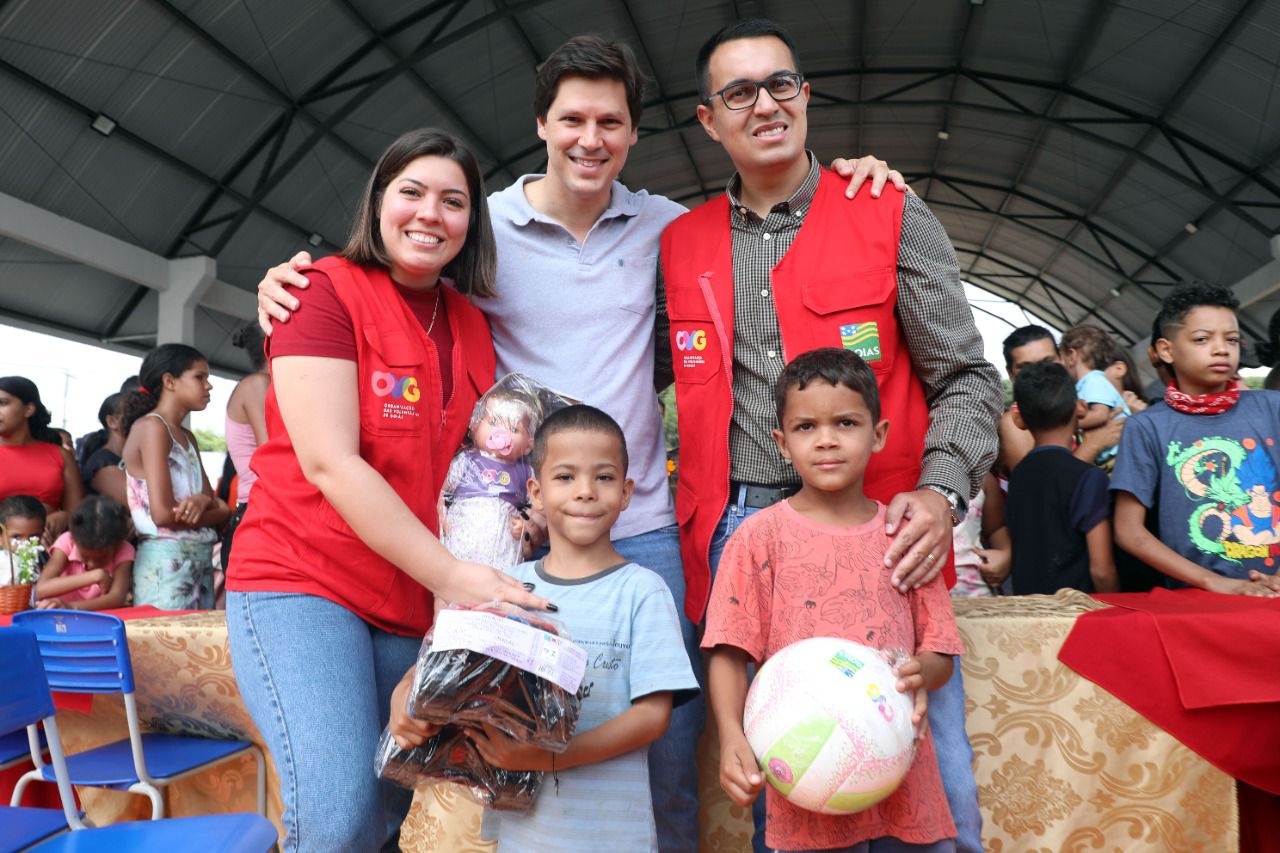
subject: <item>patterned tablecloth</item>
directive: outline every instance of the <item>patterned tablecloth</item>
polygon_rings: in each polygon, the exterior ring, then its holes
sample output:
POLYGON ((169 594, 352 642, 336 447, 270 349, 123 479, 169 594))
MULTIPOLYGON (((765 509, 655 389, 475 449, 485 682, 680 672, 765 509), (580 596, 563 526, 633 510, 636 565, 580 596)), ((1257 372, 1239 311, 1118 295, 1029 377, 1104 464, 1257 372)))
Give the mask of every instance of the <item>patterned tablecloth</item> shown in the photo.
MULTIPOLYGON (((1233 781, 1112 697, 1057 662, 1057 652, 1078 614, 1102 605, 1077 592, 1060 595, 956 601, 955 608, 967 650, 963 663, 969 730, 984 819, 984 846, 990 851, 1236 851, 1238 824, 1233 781)), ((222 612, 131 620, 127 627, 144 723, 152 728, 260 739, 239 698, 228 653, 222 612)), ((418 791, 400 841, 405 851, 491 852, 493 846, 478 840, 480 810, 465 796, 447 786, 418 791)), ((247 757, 171 786, 170 815, 254 810, 254 762, 247 757)), ((703 767, 703 851, 748 851, 749 815, 726 800, 718 789, 714 737, 705 737, 699 760, 703 767)), ((124 709, 115 697, 95 697, 92 714, 60 711, 59 721, 68 750, 74 752, 124 735, 124 709)), ((145 797, 81 789, 85 808, 98 823, 146 817, 145 797)), ((269 816, 279 824, 280 804, 273 768, 269 786, 269 816)))

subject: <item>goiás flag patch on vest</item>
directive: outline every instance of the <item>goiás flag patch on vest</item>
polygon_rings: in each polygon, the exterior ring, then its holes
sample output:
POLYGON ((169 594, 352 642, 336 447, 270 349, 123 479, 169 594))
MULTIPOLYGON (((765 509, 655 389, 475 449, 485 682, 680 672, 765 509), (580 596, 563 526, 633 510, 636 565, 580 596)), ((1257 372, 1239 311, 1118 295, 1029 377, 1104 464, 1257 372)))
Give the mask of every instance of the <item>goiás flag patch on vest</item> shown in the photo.
POLYGON ((868 362, 880 361, 882 357, 879 328, 876 320, 867 322, 847 324, 839 326, 841 345, 844 349, 851 350, 868 362))

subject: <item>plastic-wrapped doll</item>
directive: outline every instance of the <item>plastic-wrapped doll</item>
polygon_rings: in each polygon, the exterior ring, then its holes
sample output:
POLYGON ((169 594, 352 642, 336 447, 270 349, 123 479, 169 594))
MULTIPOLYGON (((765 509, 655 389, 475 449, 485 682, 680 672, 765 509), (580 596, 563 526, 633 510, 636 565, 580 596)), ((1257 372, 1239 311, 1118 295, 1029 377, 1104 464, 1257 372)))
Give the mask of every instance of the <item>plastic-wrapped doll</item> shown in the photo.
POLYGON ((532 473, 527 456, 532 447, 534 433, 541 420, 543 408, 536 388, 523 377, 514 374, 503 378, 478 401, 471 420, 470 443, 454 456, 443 487, 444 509, 441 542, 458 559, 504 568, 519 563, 522 557, 522 542, 513 532, 513 523, 527 502, 527 483, 532 473))

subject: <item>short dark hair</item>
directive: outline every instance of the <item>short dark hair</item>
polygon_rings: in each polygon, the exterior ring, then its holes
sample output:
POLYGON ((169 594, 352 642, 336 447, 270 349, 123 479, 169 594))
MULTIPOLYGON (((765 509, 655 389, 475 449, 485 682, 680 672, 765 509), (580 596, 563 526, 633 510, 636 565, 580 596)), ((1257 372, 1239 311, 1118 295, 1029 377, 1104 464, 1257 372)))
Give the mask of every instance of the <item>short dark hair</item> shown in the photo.
POLYGON ((1011 371, 1013 367, 1013 351, 1036 341, 1046 339, 1053 343, 1056 352, 1057 346, 1050 331, 1041 325, 1029 324, 1015 329, 1005 338, 1002 344, 1003 355, 1007 371, 1011 371))
POLYGON ((1167 294, 1153 324, 1153 343, 1160 338, 1170 339, 1175 329, 1183 324, 1188 314, 1194 309, 1201 306, 1226 308, 1234 312, 1238 311, 1239 301, 1229 289, 1199 281, 1180 284, 1167 294))
POLYGON ((251 320, 235 331, 232 336, 232 346, 245 350, 255 370, 261 372, 267 368, 267 359, 264 347, 265 335, 261 327, 256 320, 251 320))
POLYGON ((495 294, 496 250, 482 174, 474 155, 456 138, 447 132, 430 127, 407 132, 394 141, 379 158, 361 197, 347 243, 339 254, 357 265, 389 267, 390 262, 379 232, 379 212, 386 188, 409 164, 420 157, 435 156, 451 160, 459 165, 466 179, 471 202, 467 237, 457 256, 444 267, 443 274, 450 277, 459 293, 488 298, 495 294))
POLYGON ((81 548, 99 549, 118 546, 129 536, 129 514, 123 506, 111 498, 101 495, 92 495, 81 502, 70 515, 69 526, 74 542, 81 548))
POLYGON ((590 405, 576 404, 555 411, 544 420, 536 432, 531 457, 531 465, 535 479, 540 477, 541 469, 546 460, 548 442, 552 435, 567 432, 596 432, 610 435, 616 439, 621 457, 624 476, 630 466, 625 435, 618 422, 605 412, 590 405))
POLYGON ((700 101, 705 102, 711 97, 709 65, 712 55, 719 46, 730 41, 752 38, 775 37, 782 41, 789 50, 795 71, 801 72, 797 46, 791 36, 778 24, 770 20, 762 18, 748 18, 726 26, 715 33, 701 46, 697 54, 695 66, 695 78, 700 101))
POLYGON ((1280 309, 1277 309, 1272 315, 1269 321, 1266 341, 1258 341, 1255 345, 1255 351, 1263 366, 1274 367, 1280 360, 1280 309))
POLYGON ((811 383, 820 380, 834 386, 843 386, 861 395, 871 414, 874 423, 880 420, 880 401, 874 372, 858 354, 850 350, 838 348, 819 348, 801 354, 787 364, 775 384, 774 393, 776 416, 781 425, 789 392, 793 389, 802 391, 811 383))
POLYGON ((625 89, 628 109, 633 129, 637 128, 643 111, 645 79, 632 48, 623 42, 588 34, 574 37, 552 51, 538 67, 535 78, 534 99, 535 116, 544 120, 557 95, 560 82, 564 77, 578 77, 593 80, 617 80, 625 89))
POLYGON ((1095 325, 1079 325, 1067 330, 1063 335, 1059 343, 1060 351, 1073 351, 1078 353, 1084 363, 1092 370, 1101 370, 1111 362, 1111 355, 1116 345, 1106 331, 1095 325))
POLYGON ((0 524, 6 524, 11 518, 30 518, 37 519, 43 528, 47 520, 47 511, 39 499, 30 495, 21 494, 11 496, 0 501, 0 524))
POLYGON ((1021 370, 1014 382, 1013 393, 1020 414, 1028 429, 1033 432, 1056 428, 1070 423, 1077 407, 1077 397, 1074 380, 1063 365, 1050 362, 1042 362, 1029 365, 1021 370))

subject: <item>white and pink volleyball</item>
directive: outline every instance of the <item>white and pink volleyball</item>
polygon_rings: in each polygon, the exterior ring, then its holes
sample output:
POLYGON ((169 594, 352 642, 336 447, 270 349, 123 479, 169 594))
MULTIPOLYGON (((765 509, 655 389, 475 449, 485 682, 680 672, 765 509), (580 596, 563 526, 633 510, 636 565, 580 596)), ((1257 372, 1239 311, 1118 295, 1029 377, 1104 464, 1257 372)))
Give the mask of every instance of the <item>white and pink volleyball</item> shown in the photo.
POLYGON ((744 730, 767 781, 796 807, 828 814, 848 814, 865 809, 892 794, 907 773, 914 756, 913 700, 896 689, 897 676, 878 651, 852 641, 824 637, 808 639, 788 646, 768 660, 755 676, 746 700, 744 730))

